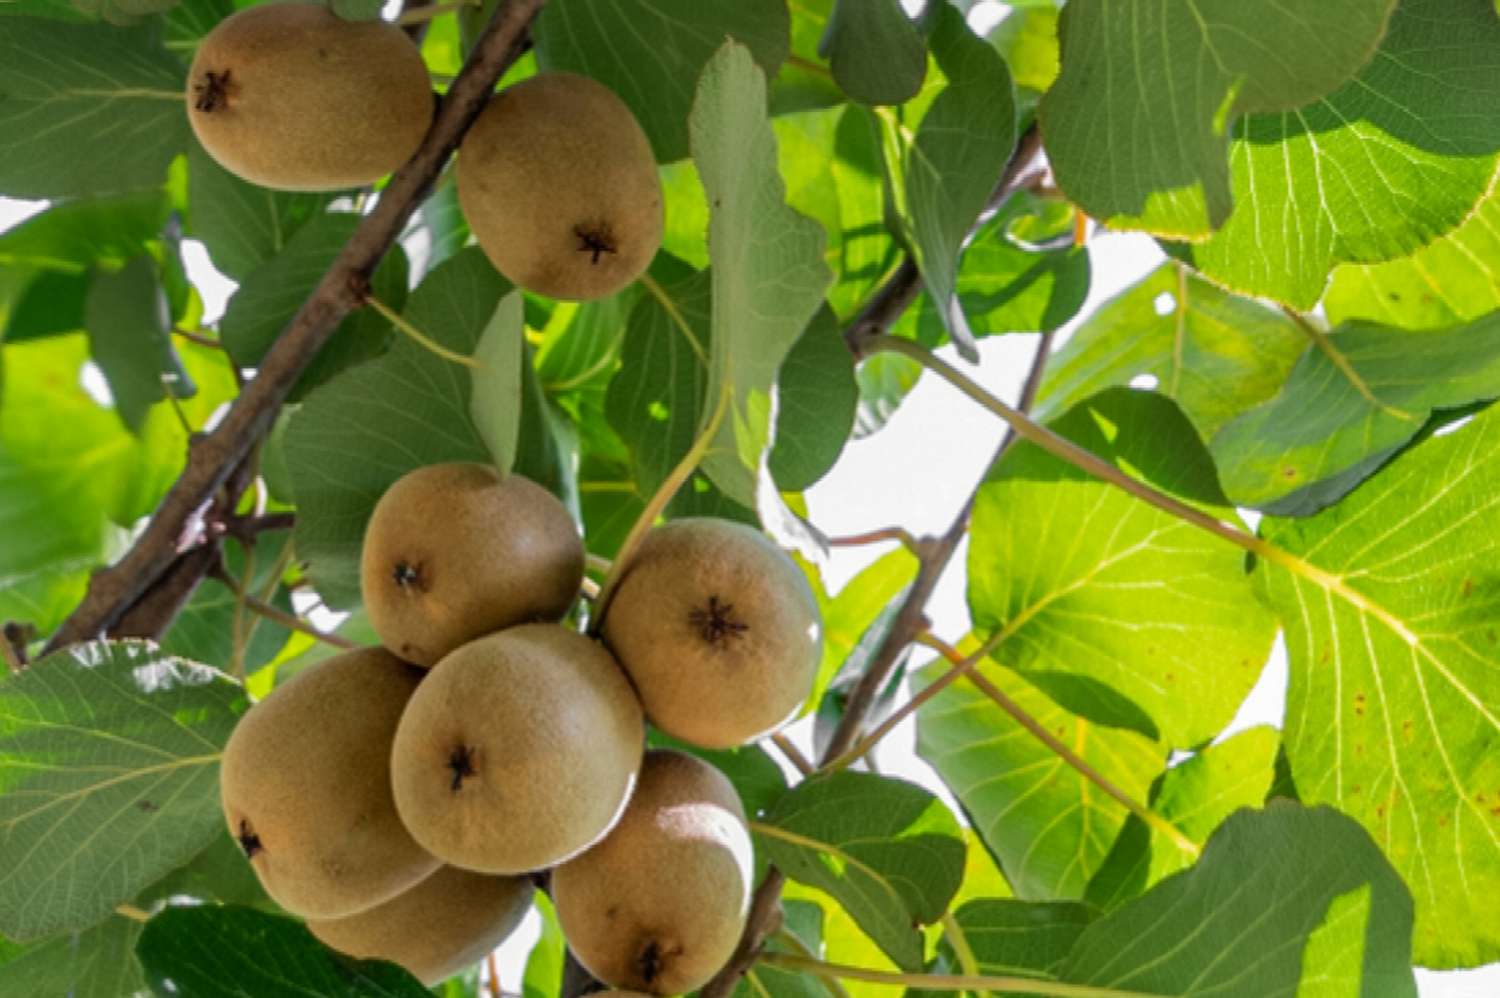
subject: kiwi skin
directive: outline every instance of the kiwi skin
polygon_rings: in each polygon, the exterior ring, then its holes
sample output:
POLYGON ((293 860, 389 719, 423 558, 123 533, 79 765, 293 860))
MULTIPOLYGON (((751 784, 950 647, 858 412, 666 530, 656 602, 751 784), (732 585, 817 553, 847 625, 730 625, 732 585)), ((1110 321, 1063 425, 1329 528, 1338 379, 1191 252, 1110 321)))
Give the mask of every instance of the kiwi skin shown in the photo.
POLYGON ((413 663, 429 667, 462 643, 521 622, 561 619, 575 600, 584 574, 584 549, 572 516, 550 492, 518 474, 503 476, 490 465, 456 462, 420 467, 397 480, 378 501, 365 531, 361 557, 362 596, 373 627, 386 646, 413 663))
POLYGON ((334 190, 369 184, 402 165, 421 144, 435 109, 429 74, 418 50, 401 29, 382 21, 351 22, 340 19, 321 3, 268 3, 245 9, 223 20, 202 39, 192 63, 186 90, 187 114, 193 130, 209 155, 230 172, 259 186, 296 191, 334 190))
POLYGON ((551 893, 567 943, 584 967, 607 984, 662 995, 691 991, 706 982, 731 957, 743 929, 749 906, 753 868, 752 844, 740 801, 731 783, 711 765, 687 754, 665 750, 647 752, 636 791, 617 827, 597 846, 552 871, 551 893))
POLYGON ((529 878, 487 876, 444 866, 409 890, 380 905, 342 919, 307 921, 307 928, 324 944, 358 959, 380 959, 400 964, 429 988, 477 962, 514 932, 531 903, 534 889, 529 878))
POLYGON ((664 199, 651 145, 628 107, 607 87, 585 76, 549 71, 513 85, 492 98, 463 139, 458 153, 457 188, 462 210, 478 242, 499 271, 521 287, 558 299, 589 300, 616 293, 637 278, 651 262, 662 240, 664 199))
POLYGON ((684 518, 650 530, 623 575, 603 622, 603 637, 633 681, 650 721, 663 731, 695 746, 726 749, 757 739, 789 721, 809 695, 821 657, 822 627, 819 609, 806 578, 793 561, 760 532, 743 524, 715 518, 684 518))
POLYGON ((601 645, 558 624, 525 624, 488 635, 458 648, 434 666, 408 705, 392 744, 391 778, 397 810, 417 841, 446 863, 479 872, 513 874, 549 868, 597 842, 620 817, 634 785, 643 750, 644 724, 640 707, 622 670, 601 645))
POLYGON ((398 819, 390 791, 390 748, 397 724, 423 673, 381 648, 362 648, 313 665, 274 690, 240 719, 225 748, 220 769, 220 789, 225 820, 269 895, 286 910, 309 918, 339 918, 375 906, 414 886, 437 869, 439 861, 420 848, 398 819))

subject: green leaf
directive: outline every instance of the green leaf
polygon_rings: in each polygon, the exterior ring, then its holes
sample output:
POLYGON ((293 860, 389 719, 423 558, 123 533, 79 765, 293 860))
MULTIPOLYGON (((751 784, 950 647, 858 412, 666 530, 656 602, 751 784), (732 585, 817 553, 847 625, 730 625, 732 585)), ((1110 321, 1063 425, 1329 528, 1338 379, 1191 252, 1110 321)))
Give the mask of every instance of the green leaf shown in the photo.
POLYGON ((1068 4, 1061 16, 1061 73, 1038 107, 1049 158, 1060 186, 1086 213, 1111 225, 1188 238, 1203 237, 1229 217, 1232 202, 1228 160, 1230 127, 1244 113, 1290 111, 1336 90, 1370 60, 1396 0, 1335 0, 1291 6, 1240 3, 1236 0, 1200 0, 1191 4, 1165 4, 1148 0, 1084 0, 1068 4))
MULTIPOLYGON (((763 964, 753 964, 745 973, 733 992, 734 998, 831 998, 832 993, 825 981, 806 973, 763 964)), ((801 955, 822 953, 824 912, 818 904, 803 900, 784 899, 782 907, 784 918, 782 929, 765 941, 767 951, 801 955)))
MULTIPOLYGON (((160 642, 163 652, 229 670, 233 653, 238 602, 233 591, 217 580, 203 582, 197 587, 160 642)), ((289 536, 286 532, 259 534, 256 545, 249 555, 255 561, 247 589, 257 594, 271 592, 268 602, 289 613, 292 609, 289 593, 272 576, 289 536)), ((250 629, 242 663, 244 674, 250 674, 276 657, 289 638, 291 632, 281 624, 254 615, 247 611, 239 611, 240 626, 250 629)), ((246 549, 237 541, 227 538, 223 545, 224 564, 232 579, 242 579, 247 557, 246 549)))
POLYGON ((1418 434, 1435 409, 1455 407, 1500 396, 1500 311, 1466 325, 1441 331, 1411 332, 1360 322, 1348 323, 1327 335, 1328 351, 1308 347, 1278 395, 1223 427, 1210 443, 1227 493, 1238 504, 1296 516, 1313 512, 1351 491, 1383 460, 1418 434))
POLYGON ((1211 278, 1243 292, 1271 297, 1299 308, 1311 308, 1323 292, 1329 271, 1339 262, 1377 262, 1403 256, 1460 225, 1489 190, 1500 155, 1500 125, 1491 112, 1500 98, 1500 23, 1487 0, 1400 0, 1376 58, 1353 80, 1332 95, 1288 114, 1251 116, 1237 129, 1232 156, 1236 209, 1213 239, 1191 248, 1193 263, 1211 278))
POLYGON ((1224 424, 1275 394, 1308 344, 1306 336, 1283 312, 1223 291, 1179 264, 1166 264, 1095 310, 1073 333, 1047 366, 1033 415, 1042 420, 1052 419, 1106 387, 1130 384, 1145 374, 1156 380, 1156 390, 1176 402, 1204 440, 1210 439, 1224 424))
POLYGON ((0 684, 0 850, 11 860, 0 877, 0 932, 13 939, 29 939, 92 925, 206 846, 223 823, 215 789, 221 747, 247 704, 240 688, 212 669, 160 654, 144 644, 95 642, 56 653, 0 684))
POLYGON ((968 233, 994 191, 1016 142, 1013 86, 1006 66, 995 50, 973 34, 957 11, 944 5, 938 10, 931 40, 933 54, 947 81, 921 120, 914 139, 908 141, 902 127, 886 116, 887 144, 901 151, 887 153, 888 166, 900 173, 894 182, 897 211, 911 252, 938 313, 961 353, 972 362, 979 358, 973 334, 958 299, 958 258, 968 233))
POLYGON ((367 21, 379 18, 383 5, 382 0, 330 0, 330 6, 334 13, 342 19, 349 21, 367 21))
MULTIPOLYGON (((1254 727, 1198 752, 1185 761, 1166 770, 1150 808, 1194 842, 1204 844, 1218 825, 1239 807, 1260 807, 1270 792, 1280 737, 1273 727, 1254 727)), ((1087 899, 1101 909, 1111 909, 1191 864, 1191 857, 1156 828, 1148 829, 1138 816, 1132 814, 1103 867, 1088 886, 1087 899)))
POLYGON ((525 962, 522 998, 550 998, 561 993, 566 944, 552 904, 545 892, 538 891, 535 895, 535 907, 540 917, 541 928, 538 940, 525 962))
POLYGON ((162 17, 163 33, 169 48, 186 55, 185 64, 190 62, 192 54, 201 40, 218 22, 231 15, 235 10, 234 0, 181 0, 162 17))
MULTIPOLYGON (((709 241, 712 264, 712 342, 705 410, 713 410, 726 395, 730 404, 702 466, 709 478, 729 497, 751 508, 756 505, 758 472, 771 441, 771 393, 781 363, 817 309, 832 275, 822 259, 825 237, 820 226, 785 205, 785 187, 777 170, 775 137, 767 120, 765 78, 746 47, 727 42, 704 69, 690 119, 694 158, 711 204, 709 241)), ((704 411, 704 427, 712 412, 704 411)))
POLYGON ((784 0, 558 0, 543 7, 535 29, 538 63, 542 70, 567 70, 590 76, 613 89, 631 109, 648 136, 659 162, 678 160, 689 154, 689 111, 694 102, 694 83, 728 36, 747 47, 764 74, 772 77, 789 52, 789 17, 784 0))
POLYGON ((165 398, 169 389, 175 398, 193 395, 195 388, 175 353, 170 334, 171 320, 165 294, 159 280, 156 262, 149 256, 137 257, 118 272, 97 274, 91 283, 85 302, 85 318, 91 355, 104 374, 120 416, 132 432, 140 432, 151 405, 165 398))
POLYGON ((1393 998, 1417 995, 1411 969, 1411 898, 1400 879, 1357 823, 1327 807, 1308 809, 1280 800, 1261 810, 1242 809, 1227 820, 1210 840, 1198 864, 1087 927, 1060 972, 1064 981, 1147 993, 1224 998, 1260 998, 1272 994, 1306 994, 1315 980, 1318 993, 1393 998))
MULTIPOLYGON (((964 904, 953 915, 953 923, 945 923, 938 951, 940 960, 955 972, 991 975, 1055 979, 1057 971, 1092 918, 1088 906, 1072 902, 1029 902, 1006 899, 983 899, 964 904)), ((933 998, 940 993, 913 989, 910 998, 933 998)))
POLYGON ((133 951, 143 927, 140 922, 116 916, 80 932, 63 934, 26 947, 16 947, 13 953, 7 953, 8 944, 0 939, 0 992, 30 998, 134 998, 150 994, 133 951))
POLYGON ((301 923, 248 908, 203 906, 169 908, 154 917, 143 929, 136 951, 152 990, 163 998, 191 995, 195 998, 234 998, 251 994, 259 998, 297 998, 313 994, 323 998, 431 998, 430 993, 405 970, 391 963, 352 960, 322 945, 301 923))
POLYGON ((1500 234, 1500 194, 1491 193, 1461 227, 1408 256, 1380 264, 1344 264, 1335 269, 1323 302, 1329 321, 1337 323, 1353 319, 1364 319, 1416 330, 1439 328, 1475 319, 1500 307, 1500 234))
MULTIPOLYGON (((249 272, 230 299, 220 326, 220 337, 235 363, 242 367, 256 367, 315 288, 363 219, 353 213, 331 213, 315 216, 292 235, 281 252, 249 272)), ((301 377, 293 397, 300 397, 342 370, 382 353, 391 335, 390 325, 372 310, 361 309, 349 314, 301 377)), ((406 298, 407 264, 404 252, 395 246, 378 265, 372 280, 372 294, 399 312, 406 298)))
POLYGON ((1335 506, 1305 520, 1262 521, 1265 538, 1295 558, 1259 561, 1268 597, 1285 626, 1290 669, 1285 740, 1298 791, 1308 803, 1330 802, 1366 825, 1416 897, 1415 961, 1429 967, 1472 966, 1500 958, 1500 920, 1495 919, 1496 884, 1500 884, 1500 838, 1495 831, 1500 798, 1500 635, 1492 608, 1500 587, 1493 570, 1500 533, 1500 410, 1490 409, 1459 430, 1427 440, 1400 457, 1335 506))
POLYGON ((138 23, 144 16, 165 12, 177 4, 180 0, 72 0, 74 6, 83 13, 92 17, 98 17, 112 24, 121 25, 130 25, 138 23))
POLYGON ((914 580, 918 567, 916 557, 904 546, 883 555, 864 568, 847 583, 832 600, 822 601, 820 608, 823 625, 823 653, 813 690, 806 703, 806 710, 816 709, 829 685, 847 664, 857 670, 863 663, 855 659, 855 652, 866 644, 865 637, 882 619, 886 611, 914 580))
POLYGON ((917 785, 872 774, 847 771, 809 779, 782 797, 763 824, 756 825, 758 840, 773 861, 791 877, 829 892, 897 964, 911 970, 921 969, 923 948, 916 926, 938 921, 958 888, 964 867, 965 849, 959 826, 947 808, 935 797, 917 785))
POLYGON ((92 275, 88 273, 75 274, 44 270, 38 272, 27 268, 12 268, 7 283, 11 287, 25 285, 10 312, 9 324, 0 329, 0 338, 11 343, 83 330, 85 324, 84 307, 92 275))
POLYGON ((844 447, 852 429, 858 398, 853 359, 843 340, 842 331, 832 310, 825 305, 817 313, 788 353, 779 371, 774 443, 768 458, 769 469, 778 487, 788 491, 801 491, 815 484, 833 467, 844 447))
POLYGON ((925 43, 915 24, 909 19, 899 0, 836 0, 818 51, 828 59, 835 81, 850 98, 860 103, 874 105, 896 105, 911 99, 921 88, 926 73, 927 55, 925 43))
MULTIPOLYGON (((470 369, 438 356, 403 336, 382 356, 349 369, 311 392, 288 426, 283 449, 299 505, 294 540, 320 595, 332 608, 349 608, 359 603, 359 554, 365 525, 377 499, 402 475, 420 466, 447 461, 489 461, 489 453, 471 418, 472 381, 470 369)), ((412 293, 404 318, 447 349, 469 355, 511 284, 495 272, 478 248, 468 248, 443 263, 412 293)))
MULTIPOLYGON (((1004 870, 1018 897, 1046 900, 1082 898, 1089 879, 1099 870, 1127 815, 1125 808, 1075 771, 972 684, 960 680, 941 692, 918 709, 917 753, 935 769, 960 802, 1004 870)), ((1163 769, 1165 751, 1160 745, 1131 730, 1098 726, 1061 708, 1014 673, 987 659, 977 672, 1016 702, 1027 714, 1070 747, 1122 792, 1143 801, 1154 777, 1163 769)), ((927 687, 950 668, 942 660, 915 673, 914 687, 927 687)))
POLYGON ((7 266, 23 265, 70 274, 82 274, 94 267, 117 271, 159 241, 171 206, 161 191, 115 196, 87 198, 57 204, 0 235, 0 264, 7 266))
POLYGON ((189 233, 203 242, 217 270, 240 282, 250 277, 257 267, 282 253, 297 230, 323 212, 336 193, 296 193, 275 191, 247 183, 230 173, 213 160, 197 143, 188 151, 189 233))
POLYGON ((470 416, 480 436, 484 441, 492 463, 503 472, 509 471, 515 462, 521 425, 523 365, 529 367, 524 341, 523 298, 519 291, 512 291, 501 300, 481 333, 473 355, 482 366, 472 375, 472 393, 470 399, 470 416))
MULTIPOLYGON (((1254 601, 1241 550, 1172 515, 1161 512, 1026 442, 1008 451, 979 491, 974 508, 968 562, 968 599, 975 626, 982 633, 1002 632, 1001 659, 1066 707, 1091 719, 1160 736, 1172 747, 1186 747, 1208 740, 1227 724, 1259 675, 1274 636, 1274 619, 1254 601)), ((1158 395, 1114 388, 1080 404, 1051 424, 1051 429, 1139 479, 1187 501, 1207 504, 1217 516, 1229 517, 1209 455, 1176 405, 1158 395)))
POLYGON ((226 827, 221 827, 208 846, 188 862, 152 885, 136 899, 138 906, 153 906, 157 903, 180 903, 185 896, 207 902, 253 905, 271 910, 276 907, 264 890, 253 867, 246 861, 242 849, 226 827))
POLYGON ((9 137, 0 148, 0 193, 18 197, 78 196, 153 188, 163 183, 170 160, 187 149, 189 128, 184 108, 184 67, 146 34, 97 25, 67 24, 36 18, 7 18, 0 46, 0 132, 9 137))

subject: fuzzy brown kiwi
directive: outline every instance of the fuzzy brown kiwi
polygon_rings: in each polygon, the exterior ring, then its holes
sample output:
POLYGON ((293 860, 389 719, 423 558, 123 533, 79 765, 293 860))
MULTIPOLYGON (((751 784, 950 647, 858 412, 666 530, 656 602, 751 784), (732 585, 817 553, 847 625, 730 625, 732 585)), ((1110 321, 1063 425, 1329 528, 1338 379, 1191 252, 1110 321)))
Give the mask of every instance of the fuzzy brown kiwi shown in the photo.
POLYGON ((646 753, 637 790, 617 827, 598 845, 553 871, 550 891, 570 949, 587 969, 606 984, 662 995, 691 991, 706 982, 732 956, 748 912, 753 870, 752 844, 740 801, 731 783, 709 763, 679 752, 657 750, 646 753))
POLYGON ((390 749, 397 724, 423 673, 379 647, 347 652, 307 668, 251 708, 237 724, 225 748, 220 771, 221 800, 227 824, 269 895, 287 910, 306 917, 338 918, 375 906, 414 886, 438 867, 439 861, 417 845, 397 816, 390 789, 390 749))
POLYGON ((489 465, 458 462, 424 466, 403 476, 379 499, 365 531, 361 559, 362 596, 373 627, 386 646, 409 661, 428 667, 461 644, 485 634, 523 622, 561 619, 576 598, 584 572, 584 549, 572 517, 552 494, 519 474, 503 475, 489 465))
POLYGON ((224 168, 251 183, 282 190, 331 190, 369 184, 400 166, 416 151, 430 123, 435 106, 429 75, 419 51, 401 29, 383 21, 344 21, 322 3, 268 3, 246 9, 218 23, 199 43, 189 74, 186 95, 188 119, 203 148, 224 168))
POLYGON ((650 530, 625 572, 604 618, 603 637, 633 681, 651 722, 667 733, 700 747, 725 748, 743 744, 769 733, 790 719, 810 693, 821 655, 822 621, 809 584, 794 562, 757 530, 735 522, 711 518, 685 518, 650 530))
POLYGON ((585 300, 607 296, 627 286, 646 269, 662 242, 664 199, 650 143, 628 107, 611 90, 590 78, 566 72, 543 73, 508 87, 490 101, 460 144, 456 183, 461 207, 478 242, 499 271, 521 287, 555 298, 585 300))
POLYGON ((512 874, 547 868, 585 849, 603 836, 619 817, 634 785, 643 749, 644 725, 638 701, 613 657, 597 643, 558 624, 529 624, 510 628, 463 645, 438 662, 406 709, 392 746, 392 779, 397 810, 417 841, 447 863, 478 872, 512 874))
POLYGON ((342 919, 307 921, 308 929, 325 944, 355 958, 388 960, 402 966, 430 987, 479 961, 512 933, 531 904, 534 888, 529 878, 486 876, 444 865, 417 885, 378 906, 342 919))

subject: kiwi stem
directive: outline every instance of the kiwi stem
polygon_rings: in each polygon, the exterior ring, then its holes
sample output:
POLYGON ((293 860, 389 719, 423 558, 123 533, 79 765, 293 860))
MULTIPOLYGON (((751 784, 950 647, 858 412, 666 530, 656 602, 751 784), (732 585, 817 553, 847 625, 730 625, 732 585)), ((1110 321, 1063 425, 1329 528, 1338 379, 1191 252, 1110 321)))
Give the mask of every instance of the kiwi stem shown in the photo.
POLYGON ((336 634, 320 631, 293 614, 288 613, 247 592, 241 584, 220 567, 209 573, 227 586, 243 604, 246 609, 266 619, 340 649, 351 650, 361 647, 358 643, 336 634))
POLYGON ((483 366, 472 357, 448 349, 429 337, 376 296, 367 295, 364 302, 401 332, 429 351, 444 359, 475 369, 479 369, 483 366))
POLYGON ((633 525, 620 547, 604 581, 588 629, 590 636, 597 636, 600 632, 611 601, 622 576, 647 533, 653 526, 680 489, 689 479, 708 451, 728 411, 732 397, 732 386, 726 381, 710 418, 686 454, 657 489, 633 525))
POLYGON ((175 335, 201 346, 222 351, 226 349, 222 342, 206 335, 199 331, 188 330, 183 328, 174 326, 171 331, 175 335))
POLYGON ((771 740, 782 753, 803 776, 809 776, 815 771, 815 767, 801 752, 782 731, 771 735, 771 740))
MULTIPOLYGON (((937 651, 956 667, 948 674, 953 676, 964 675, 1001 709, 1077 772, 1169 840, 1190 859, 1197 860, 1202 848, 1173 824, 1127 794, 1064 743, 1016 702, 973 667, 988 654, 989 643, 981 650, 984 654, 966 658, 950 645, 925 631, 915 637, 916 642, 937 651)), ((998 644, 992 636, 991 642, 998 644)))
POLYGON ((1057 998, 1166 998, 1151 993, 1010 976, 930 974, 888 972, 822 961, 798 955, 764 951, 756 960, 761 964, 823 976, 832 975, 843 979, 944 991, 999 990, 1017 994, 1053 996, 1057 998))
POLYGON ((806 71, 832 79, 832 73, 829 67, 797 55, 789 54, 785 62, 786 65, 795 67, 806 71))
MULTIPOLYGON (((960 968, 965 975, 974 976, 982 973, 967 935, 951 910, 944 913, 940 920, 944 936, 950 944, 957 958, 960 968)), ((992 992, 983 989, 974 998, 992 998, 992 992)))
POLYGON ((473 0, 449 0, 449 2, 444 2, 421 7, 405 11, 396 18, 394 23, 399 26, 405 26, 429 22, 439 16, 466 8, 476 8, 483 5, 473 0))
POLYGON ((612 569, 612 562, 608 559, 602 557, 591 553, 585 553, 585 565, 587 570, 602 575, 607 576, 612 569))
POLYGON ((135 905, 127 904, 121 904, 115 907, 115 913, 133 921, 144 923, 150 921, 150 915, 145 911, 135 905))
POLYGON ((895 541, 914 553, 921 553, 916 538, 908 531, 898 525, 858 534, 841 537, 830 538, 828 542, 831 547, 853 547, 895 541))

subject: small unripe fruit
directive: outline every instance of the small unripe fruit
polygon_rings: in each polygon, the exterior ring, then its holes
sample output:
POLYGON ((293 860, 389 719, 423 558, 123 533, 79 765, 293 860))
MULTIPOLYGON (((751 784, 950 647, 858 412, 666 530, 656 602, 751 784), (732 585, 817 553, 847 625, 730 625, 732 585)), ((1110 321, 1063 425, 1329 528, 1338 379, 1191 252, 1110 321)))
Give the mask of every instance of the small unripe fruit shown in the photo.
POLYGON ((419 51, 401 29, 381 21, 346 22, 320 3, 268 3, 242 10, 219 23, 199 44, 189 73, 186 96, 189 121, 204 149, 224 168, 251 183, 282 190, 332 190, 369 184, 400 166, 416 151, 431 121, 435 103, 427 70, 419 51))

